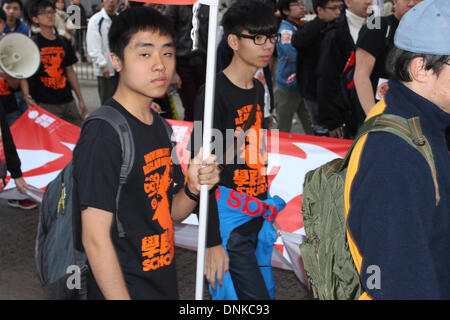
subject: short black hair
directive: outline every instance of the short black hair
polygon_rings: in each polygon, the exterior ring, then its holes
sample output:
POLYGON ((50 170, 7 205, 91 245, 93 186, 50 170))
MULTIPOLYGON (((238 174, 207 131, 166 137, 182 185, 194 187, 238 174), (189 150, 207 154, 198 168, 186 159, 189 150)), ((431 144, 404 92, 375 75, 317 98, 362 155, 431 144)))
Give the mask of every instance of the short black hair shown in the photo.
POLYGON ((53 2, 48 0, 28 0, 25 5, 25 8, 23 13, 24 19, 24 20, 29 26, 33 25, 32 17, 37 17, 40 11, 46 8, 50 7, 54 9, 55 9, 55 6, 53 2))
POLYGON ((3 20, 6 24, 6 15, 3 9, 1 7, 0 10, 0 20, 3 20))
POLYGON ((403 50, 398 48, 394 46, 391 50, 388 56, 386 64, 386 68, 388 71, 391 79, 402 82, 409 82, 413 81, 409 70, 412 60, 419 57, 424 59, 425 65, 426 70, 432 70, 438 76, 444 67, 446 63, 450 61, 450 55, 433 55, 429 54, 415 53, 403 50))
POLYGON ((314 12, 317 14, 317 7, 325 8, 328 4, 330 2, 342 2, 344 1, 334 0, 312 0, 312 4, 314 12))
POLYGON ((171 21, 156 10, 152 8, 143 6, 145 7, 132 7, 125 10, 113 20, 108 35, 110 52, 115 54, 123 61, 125 48, 129 43, 134 34, 140 31, 148 31, 159 32, 160 35, 169 35, 175 42, 175 32, 171 21))
POLYGON ((280 13, 282 18, 285 19, 287 18, 283 11, 286 10, 290 10, 290 3, 297 2, 299 1, 297 0, 279 0, 277 6, 278 9, 280 13))
POLYGON ((19 4, 21 11, 23 8, 23 2, 22 4, 21 0, 2 0, 2 6, 3 8, 4 4, 17 3, 19 4))
POLYGON ((239 0, 234 3, 226 12, 223 17, 222 22, 225 37, 231 34, 239 34, 245 29, 251 34, 271 35, 277 32, 278 28, 278 23, 274 13, 270 7, 258 0, 239 0))

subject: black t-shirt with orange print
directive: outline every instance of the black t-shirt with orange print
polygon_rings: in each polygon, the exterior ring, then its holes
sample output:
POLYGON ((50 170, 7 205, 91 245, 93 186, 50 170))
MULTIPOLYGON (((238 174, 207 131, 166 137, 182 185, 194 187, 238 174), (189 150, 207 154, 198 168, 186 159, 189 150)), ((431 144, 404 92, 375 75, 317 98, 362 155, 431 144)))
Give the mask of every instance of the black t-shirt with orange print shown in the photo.
MULTIPOLYGON (((227 187, 263 200, 267 198, 268 185, 266 171, 267 152, 263 130, 267 128, 263 118, 264 98, 264 88, 258 80, 254 80, 255 86, 251 89, 242 89, 233 84, 222 71, 216 75, 216 91, 215 95, 213 127, 221 132, 223 138, 222 151, 212 150, 220 162, 223 152, 234 153, 233 163, 225 165, 220 176, 220 185, 227 187), (233 139, 227 138, 227 130, 230 137, 230 132, 236 132, 236 129, 242 129, 249 125, 255 135, 248 134, 245 140, 237 138, 237 149, 234 148, 233 139), (256 101, 257 110, 255 117, 251 118, 251 112, 256 101), (247 121, 251 124, 246 125, 247 121)), ((211 247, 221 243, 217 209, 215 205, 214 197, 211 196, 208 220, 207 246, 211 247)), ((205 86, 200 88, 195 104, 194 115, 194 121, 203 121, 204 112, 205 86)), ((263 220, 256 218, 238 228, 241 233, 253 231, 260 228, 263 220)), ((193 155, 197 153, 201 145, 201 141, 195 143, 196 129, 195 125, 189 148, 194 151, 193 155)))
POLYGON ((2 104, 4 107, 6 113, 9 113, 18 110, 18 107, 16 99, 14 94, 14 90, 10 88, 10 87, 6 79, 0 76, 0 100, 2 104))
POLYGON ((73 100, 70 84, 68 80, 65 68, 77 63, 77 58, 73 48, 67 39, 57 36, 55 40, 50 40, 39 34, 32 37, 40 49, 41 63, 37 72, 32 77, 28 79, 30 94, 37 103, 60 104, 67 103, 73 100))
MULTIPOLYGON (((135 147, 135 161, 127 182, 123 187, 119 207, 119 217, 126 233, 126 238, 119 238, 115 221, 111 233, 112 239, 121 267, 129 293, 133 299, 178 299, 178 293, 174 260, 174 228, 170 213, 173 195, 184 187, 184 176, 180 166, 173 164, 171 156, 171 143, 161 118, 154 114, 154 121, 152 125, 146 125, 133 116, 112 98, 107 104, 119 110, 127 119, 132 131, 135 147)), ((84 127, 74 152, 73 162, 74 166, 74 175, 79 191, 81 209, 91 207, 114 213, 116 212, 115 199, 119 183, 120 168, 122 158, 119 137, 112 127, 103 120, 93 120, 84 127)), ((103 298, 92 277, 88 285, 90 298, 103 298)))

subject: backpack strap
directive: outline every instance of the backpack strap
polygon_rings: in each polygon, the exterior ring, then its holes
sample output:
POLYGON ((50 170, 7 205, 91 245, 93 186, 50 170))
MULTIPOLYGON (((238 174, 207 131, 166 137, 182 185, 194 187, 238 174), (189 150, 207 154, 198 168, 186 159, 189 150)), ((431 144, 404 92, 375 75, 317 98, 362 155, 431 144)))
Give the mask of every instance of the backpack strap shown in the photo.
POLYGON ((132 169, 135 156, 135 147, 131 129, 125 117, 116 109, 110 106, 105 105, 93 111, 84 122, 83 127, 91 120, 103 120, 109 123, 119 135, 122 151, 122 161, 120 173, 119 187, 116 196, 116 212, 115 217, 120 238, 124 238, 126 235, 122 224, 119 219, 119 204, 122 188, 127 181, 128 176, 132 169))
POLYGON ((380 114, 380 115, 370 118, 362 125, 344 159, 339 165, 340 166, 339 170, 342 170, 347 167, 354 147, 355 147, 359 139, 370 132, 389 132, 401 138, 420 153, 426 160, 430 168, 435 189, 436 207, 440 201, 440 195, 434 158, 431 147, 428 140, 423 134, 421 129, 419 116, 408 119, 392 114, 380 114))

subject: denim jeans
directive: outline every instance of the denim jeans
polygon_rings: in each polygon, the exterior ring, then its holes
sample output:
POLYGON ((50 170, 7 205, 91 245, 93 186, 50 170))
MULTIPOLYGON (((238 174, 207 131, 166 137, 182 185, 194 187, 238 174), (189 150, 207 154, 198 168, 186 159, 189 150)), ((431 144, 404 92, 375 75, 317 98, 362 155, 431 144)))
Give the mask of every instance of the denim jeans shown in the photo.
POLYGON ((270 300, 271 298, 267 289, 263 276, 260 271, 255 252, 258 240, 258 232, 253 232, 249 234, 242 234, 234 230, 230 235, 227 245, 227 249, 229 257, 229 270, 237 296, 241 300, 270 300))

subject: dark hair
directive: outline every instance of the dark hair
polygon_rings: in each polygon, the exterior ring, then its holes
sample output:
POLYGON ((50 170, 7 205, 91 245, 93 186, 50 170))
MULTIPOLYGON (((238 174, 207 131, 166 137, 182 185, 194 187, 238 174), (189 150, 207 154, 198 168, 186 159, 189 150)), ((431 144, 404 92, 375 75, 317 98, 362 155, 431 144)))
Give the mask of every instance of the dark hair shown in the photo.
POLYGON ((283 11, 286 10, 290 10, 290 3, 296 2, 299 0, 279 0, 277 6, 278 9, 280 13, 282 18, 285 19, 287 18, 283 11))
POLYGON ((55 9, 55 7, 54 3, 48 0, 28 0, 25 5, 25 8, 23 13, 24 19, 24 20, 29 26, 33 25, 32 17, 37 17, 40 11, 46 8, 50 7, 54 9, 55 9))
POLYGON ((4 4, 17 3, 19 4, 21 10, 23 9, 23 5, 21 1, 22 0, 2 0, 2 6, 3 8, 4 4))
POLYGON ((412 79, 409 71, 412 60, 419 57, 424 59, 425 65, 426 70, 432 70, 438 77, 446 62, 450 61, 450 55, 433 55, 429 54, 415 53, 403 50, 398 48, 394 46, 390 52, 387 59, 386 66, 391 79, 398 81, 405 82, 410 82, 414 79, 412 79))
POLYGON ((0 10, 0 20, 3 20, 6 24, 6 15, 3 9, 1 7, 0 10))
POLYGON ((110 50, 110 52, 116 54, 123 62, 124 55, 123 55, 125 47, 128 45, 133 35, 140 31, 149 31, 158 32, 162 35, 167 35, 175 39, 175 33, 171 21, 156 10, 149 7, 132 7, 125 10, 113 20, 108 35, 110 50))
POLYGON ((231 34, 236 34, 241 33, 245 28, 251 34, 256 34, 271 35, 277 32, 278 26, 277 20, 273 11, 271 8, 260 1, 256 0, 239 0, 234 3, 226 12, 223 17, 222 23, 225 37, 231 34))
MULTIPOLYGON (((325 8, 330 2, 342 2, 339 0, 312 0, 312 4, 314 12, 317 14, 317 7, 325 8)), ((345 2, 344 5, 345 7, 345 2)))

